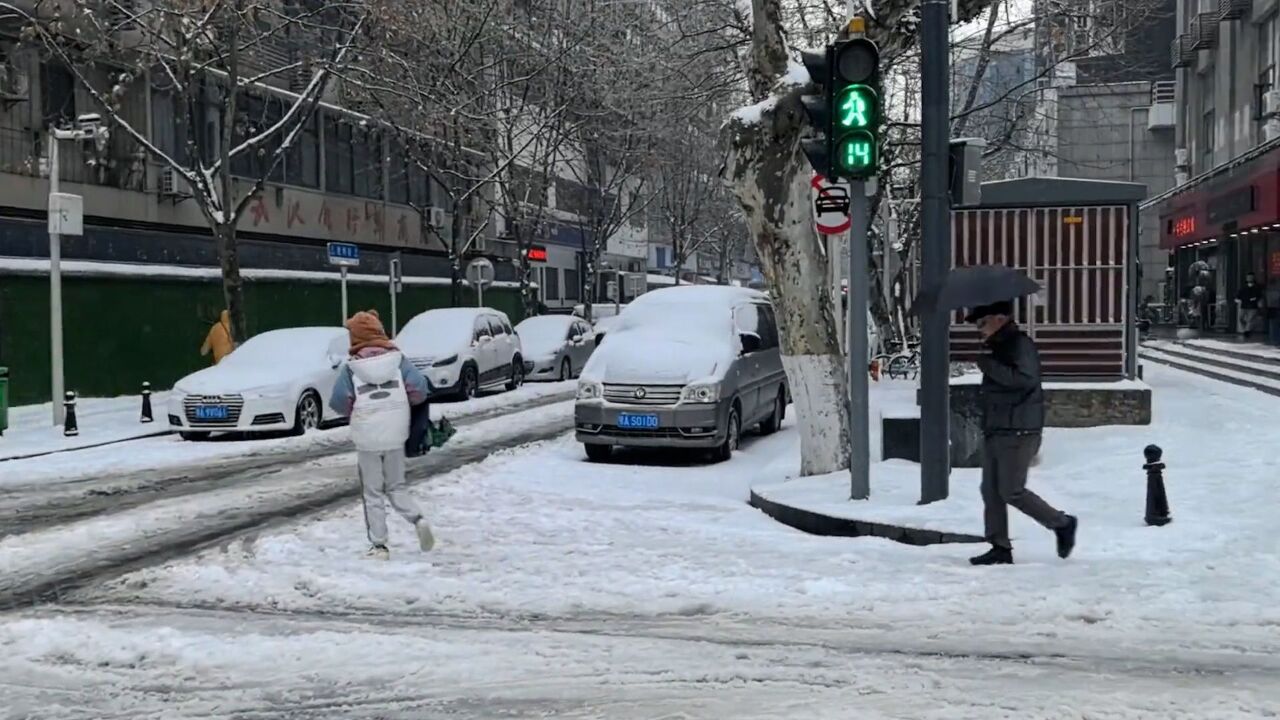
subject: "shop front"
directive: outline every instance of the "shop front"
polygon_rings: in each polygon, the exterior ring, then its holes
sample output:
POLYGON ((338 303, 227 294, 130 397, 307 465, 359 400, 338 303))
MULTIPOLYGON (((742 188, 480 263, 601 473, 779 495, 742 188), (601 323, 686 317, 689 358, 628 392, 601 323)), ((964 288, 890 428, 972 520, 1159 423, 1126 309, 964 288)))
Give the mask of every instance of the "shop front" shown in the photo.
POLYGON ((1255 327, 1255 337, 1267 337, 1272 344, 1280 344, 1280 144, 1271 149, 1185 186, 1160 202, 1161 248, 1169 251, 1178 321, 1180 325, 1197 327, 1204 330, 1232 334, 1238 332, 1239 313, 1235 300, 1248 274, 1253 274, 1264 291, 1266 309, 1262 327, 1255 327))

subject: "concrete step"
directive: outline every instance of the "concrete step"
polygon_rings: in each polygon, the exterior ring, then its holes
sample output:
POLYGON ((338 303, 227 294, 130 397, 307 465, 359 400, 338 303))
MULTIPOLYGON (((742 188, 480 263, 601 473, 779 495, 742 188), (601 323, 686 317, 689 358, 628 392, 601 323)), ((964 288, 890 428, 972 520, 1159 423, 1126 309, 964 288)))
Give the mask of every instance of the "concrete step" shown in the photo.
POLYGON ((1173 343, 1195 352, 1270 366, 1280 369, 1280 349, 1275 349, 1264 346, 1253 346, 1246 344, 1237 344, 1210 340, 1214 344, 1206 344, 1202 341, 1190 340, 1178 340, 1173 343))
POLYGON ((1280 365, 1258 360, 1257 358, 1241 358, 1237 356, 1205 350, 1198 346, 1193 346, 1182 343, 1151 343, 1143 347, 1187 362, 1236 372, 1273 381, 1280 383, 1280 365))
POLYGON ((1144 345, 1139 351, 1139 356, 1143 359, 1231 384, 1252 389, 1275 396, 1280 397, 1280 380, 1260 375, 1255 371, 1244 369, 1234 369, 1228 366, 1206 363, 1203 357, 1189 357, 1183 353, 1174 353, 1144 345))

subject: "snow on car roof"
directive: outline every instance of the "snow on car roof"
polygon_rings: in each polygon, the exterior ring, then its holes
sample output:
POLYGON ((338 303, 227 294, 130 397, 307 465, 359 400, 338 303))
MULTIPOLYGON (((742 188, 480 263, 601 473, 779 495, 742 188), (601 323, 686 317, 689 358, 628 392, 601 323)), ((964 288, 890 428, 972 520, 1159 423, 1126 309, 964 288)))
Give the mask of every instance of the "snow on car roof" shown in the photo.
POLYGON ((300 327, 278 329, 261 333, 250 338, 228 356, 224 362, 232 361, 232 365, 243 362, 258 362, 264 360, 286 364, 299 359, 314 360, 318 351, 322 352, 337 338, 347 336, 348 332, 344 327, 300 327))
POLYGON ((767 302, 768 298, 764 293, 747 288, 727 286, 691 285, 683 285, 658 289, 643 294, 631 302, 629 307, 663 305, 690 305, 695 304, 728 307, 740 302, 767 302))
POLYGON ((400 331, 395 339, 403 351, 411 355, 429 354, 432 350, 452 352, 469 345, 472 340, 475 320, 482 315, 492 315, 507 320, 506 313, 489 308, 440 308, 426 311, 412 318, 400 331))

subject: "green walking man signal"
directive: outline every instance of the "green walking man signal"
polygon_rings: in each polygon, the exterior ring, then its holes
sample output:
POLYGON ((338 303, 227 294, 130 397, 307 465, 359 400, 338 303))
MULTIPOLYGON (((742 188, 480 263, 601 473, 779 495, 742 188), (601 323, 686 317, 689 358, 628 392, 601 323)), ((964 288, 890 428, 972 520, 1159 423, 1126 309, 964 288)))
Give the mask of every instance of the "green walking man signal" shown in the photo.
POLYGON ((826 177, 838 180, 864 180, 876 175, 878 162, 879 128, 882 110, 879 91, 879 53, 874 43, 862 36, 829 44, 823 53, 804 53, 803 58, 814 84, 820 87, 822 94, 802 97, 802 102, 814 127, 824 136, 803 141, 803 148, 815 170, 826 177))

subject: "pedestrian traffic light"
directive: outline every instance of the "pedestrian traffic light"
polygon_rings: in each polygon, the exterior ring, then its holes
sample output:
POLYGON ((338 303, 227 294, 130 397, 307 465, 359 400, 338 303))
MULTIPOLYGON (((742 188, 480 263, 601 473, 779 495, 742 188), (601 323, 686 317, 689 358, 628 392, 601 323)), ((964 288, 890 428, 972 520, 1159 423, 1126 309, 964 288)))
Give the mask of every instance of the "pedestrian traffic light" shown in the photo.
POLYGON ((878 160, 878 144, 877 133, 881 111, 879 94, 876 90, 879 71, 879 56, 876 44, 865 38, 855 38, 835 44, 833 51, 833 92, 836 108, 831 136, 833 141, 833 174, 842 179, 865 179, 876 175, 878 160))
POLYGON ((821 95, 804 95, 801 99, 811 124, 823 137, 802 140, 802 147, 814 170, 831 180, 865 179, 876 175, 878 160, 878 142, 877 133, 881 112, 880 98, 877 89, 879 78, 879 54, 876 45, 866 38, 857 37, 828 45, 823 53, 807 52, 802 54, 802 59, 813 83, 819 87, 821 95))

